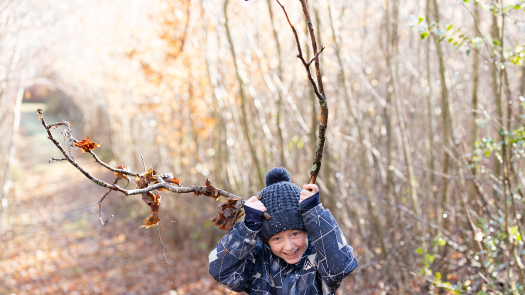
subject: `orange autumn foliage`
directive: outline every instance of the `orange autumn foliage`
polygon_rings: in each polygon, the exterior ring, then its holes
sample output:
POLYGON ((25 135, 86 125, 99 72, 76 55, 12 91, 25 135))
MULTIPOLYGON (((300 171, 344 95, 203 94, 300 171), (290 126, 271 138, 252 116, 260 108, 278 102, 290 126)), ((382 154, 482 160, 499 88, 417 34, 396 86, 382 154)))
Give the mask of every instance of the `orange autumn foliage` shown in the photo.
POLYGON ((82 153, 88 152, 94 149, 95 148, 99 147, 102 145, 90 141, 90 137, 88 135, 87 139, 80 141, 77 143, 75 143, 75 146, 79 147, 82 151, 82 153))

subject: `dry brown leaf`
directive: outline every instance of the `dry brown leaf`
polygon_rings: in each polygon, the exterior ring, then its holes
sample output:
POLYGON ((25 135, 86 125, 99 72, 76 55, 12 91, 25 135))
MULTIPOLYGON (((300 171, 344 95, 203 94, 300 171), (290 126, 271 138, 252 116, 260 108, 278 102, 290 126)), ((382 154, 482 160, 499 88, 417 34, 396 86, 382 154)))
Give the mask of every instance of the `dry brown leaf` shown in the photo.
POLYGON ((242 200, 237 198, 230 197, 223 203, 218 205, 219 209, 216 216, 210 219, 217 226, 222 230, 226 230, 240 218, 245 214, 240 208, 242 207, 242 200))
MULTIPOLYGON (((128 180, 128 176, 126 174, 118 173, 120 172, 115 172, 113 173, 117 176, 117 180, 120 179, 124 179, 128 180)), ((129 172, 131 172, 130 168, 128 167, 126 167, 121 164, 116 168, 119 169, 129 172)))
POLYGON ((157 224, 160 220, 159 214, 160 206, 160 202, 161 198, 160 194, 156 194, 154 195, 150 192, 147 193, 143 195, 143 200, 151 207, 151 211, 152 215, 145 219, 144 222, 145 223, 142 227, 148 228, 152 225, 153 225, 157 224))
POLYGON ((81 148, 83 154, 84 153, 93 150, 93 149, 101 146, 101 145, 90 141, 90 137, 88 136, 86 140, 79 141, 78 143, 75 143, 75 146, 81 148))

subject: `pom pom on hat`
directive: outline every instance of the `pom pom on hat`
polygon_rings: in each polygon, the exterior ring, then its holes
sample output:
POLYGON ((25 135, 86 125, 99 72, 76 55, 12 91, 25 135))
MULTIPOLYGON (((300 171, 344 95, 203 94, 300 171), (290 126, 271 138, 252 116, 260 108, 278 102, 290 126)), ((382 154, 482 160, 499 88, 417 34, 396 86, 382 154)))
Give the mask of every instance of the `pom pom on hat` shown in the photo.
POLYGON ((281 167, 271 169, 265 176, 265 181, 266 187, 279 182, 286 181, 290 182, 291 179, 289 174, 285 169, 281 167))
POLYGON ((262 243, 266 243, 270 238, 276 234, 290 229, 306 231, 303 221, 301 207, 299 202, 300 198, 301 190, 296 184, 291 183, 291 179, 289 174, 283 167, 278 167, 270 170, 266 175, 265 180, 266 186, 259 194, 261 201, 267 209, 267 211, 271 216, 270 220, 263 219, 261 228, 258 235, 262 243))

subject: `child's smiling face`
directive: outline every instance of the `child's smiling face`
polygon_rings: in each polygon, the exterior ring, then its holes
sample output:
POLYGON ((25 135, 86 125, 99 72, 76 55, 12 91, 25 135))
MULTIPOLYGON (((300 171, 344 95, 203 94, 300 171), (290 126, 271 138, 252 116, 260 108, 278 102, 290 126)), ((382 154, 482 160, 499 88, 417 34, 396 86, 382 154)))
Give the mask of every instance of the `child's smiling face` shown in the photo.
POLYGON ((268 241, 269 246, 274 254, 283 259, 289 264, 294 264, 299 262, 308 245, 308 233, 298 230, 286 230, 275 235, 271 237, 268 241))

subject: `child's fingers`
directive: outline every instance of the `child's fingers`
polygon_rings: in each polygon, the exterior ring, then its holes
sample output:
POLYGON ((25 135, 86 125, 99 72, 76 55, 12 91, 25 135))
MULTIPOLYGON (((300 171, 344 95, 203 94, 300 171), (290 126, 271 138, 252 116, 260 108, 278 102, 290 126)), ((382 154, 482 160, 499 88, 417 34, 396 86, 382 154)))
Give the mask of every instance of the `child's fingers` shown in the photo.
POLYGON ((301 194, 300 198, 299 203, 303 203, 301 202, 303 201, 309 197, 310 196, 308 196, 301 194))
POLYGON ((310 190, 314 193, 318 192, 319 190, 318 191, 318 186, 315 184, 305 184, 304 186, 303 184, 303 189, 310 190))
POLYGON ((259 201, 257 197, 253 196, 245 202, 245 204, 248 203, 253 203, 257 201, 259 201))
POLYGON ((252 203, 253 205, 251 207, 258 210, 262 212, 266 212, 267 210, 263 203, 259 201, 259 203, 252 203))
POLYGON ((244 203, 244 205, 260 211, 265 212, 267 211, 266 207, 264 205, 257 197, 253 196, 244 203))

